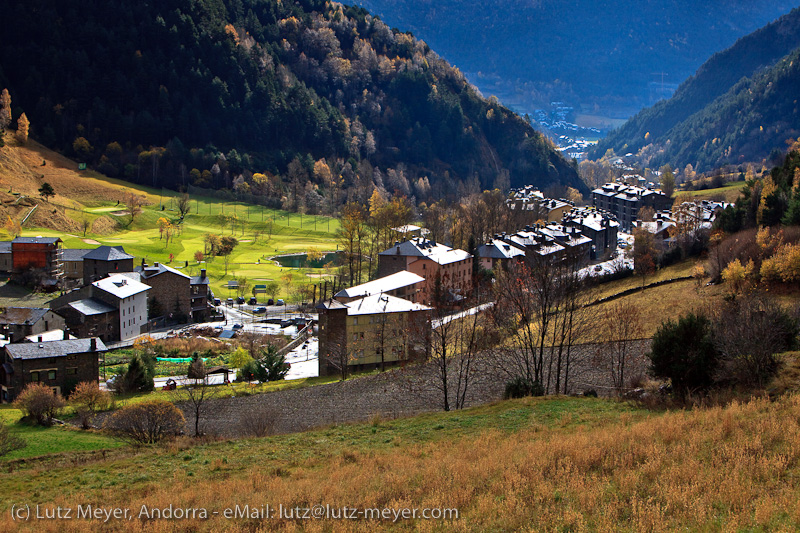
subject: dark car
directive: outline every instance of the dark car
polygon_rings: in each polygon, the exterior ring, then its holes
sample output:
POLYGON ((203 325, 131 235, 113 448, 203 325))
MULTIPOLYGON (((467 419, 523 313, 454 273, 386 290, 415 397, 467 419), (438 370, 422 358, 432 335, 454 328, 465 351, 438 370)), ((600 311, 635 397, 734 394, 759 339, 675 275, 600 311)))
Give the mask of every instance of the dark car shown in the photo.
POLYGON ((266 313, 267 309, 266 307, 261 306, 253 309, 253 313, 256 314, 261 314, 266 313))
POLYGON ((270 299, 268 299, 267 305, 271 306, 274 305, 274 301, 271 297, 270 299))
POLYGON ((257 305, 257 298, 255 297, 250 297, 248 301, 248 304, 251 305, 257 305))
POLYGON ((221 300, 219 298, 215 298, 214 301, 214 305, 217 306, 221 305, 221 300))
POLYGON ((239 304, 241 304, 240 305, 245 303, 245 301, 244 297, 240 297, 242 296, 238 297, 237 296, 236 303, 239 304))
POLYGON ((243 325, 237 323, 232 326, 232 329, 235 330, 242 329, 243 327, 243 325))

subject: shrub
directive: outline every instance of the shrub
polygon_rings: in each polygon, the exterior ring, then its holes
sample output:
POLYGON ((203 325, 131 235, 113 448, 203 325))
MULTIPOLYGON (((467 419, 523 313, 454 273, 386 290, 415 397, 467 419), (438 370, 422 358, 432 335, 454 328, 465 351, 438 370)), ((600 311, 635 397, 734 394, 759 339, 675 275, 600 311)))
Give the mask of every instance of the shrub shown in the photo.
POLYGON ((106 421, 105 428, 121 439, 138 444, 154 444, 166 439, 180 434, 186 422, 182 412, 173 403, 163 400, 153 400, 135 404, 129 405, 117 411, 106 421))
POLYGON ((278 354, 274 346, 271 345, 266 348, 261 350, 259 359, 248 361, 237 373, 237 380, 244 381, 248 381, 257 380, 261 383, 272 381, 283 380, 289 369, 284 356, 278 354))
POLYGON ((16 436, 11 435, 6 424, 0 421, 0 457, 12 451, 23 448, 27 445, 26 441, 16 436))
POLYGON ((528 396, 540 396, 544 395, 544 391, 541 385, 538 381, 532 381, 523 377, 517 377, 507 383, 504 394, 504 399, 520 398, 528 396))
POLYGON ((670 379, 674 390, 683 398, 689 391, 702 391, 711 386, 717 365, 717 352, 713 344, 710 333, 710 322, 708 318, 700 314, 689 313, 688 315, 680 317, 676 323, 670 320, 661 324, 653 337, 650 357, 654 377, 670 379))
POLYGON ((88 429, 97 412, 108 409, 111 405, 112 401, 111 394, 107 391, 100 389, 97 383, 91 382, 81 382, 75 388, 69 399, 83 428, 88 429))
POLYGON ((750 296, 730 299, 716 308, 713 323, 713 341, 721 359, 717 379, 733 384, 749 386, 764 386, 769 378, 776 373, 779 364, 776 354, 794 348, 797 342, 798 324, 796 320, 785 312, 777 303, 761 295, 750 296))
POLYGON ((243 435, 255 437, 263 437, 273 434, 277 417, 275 412, 267 408, 263 408, 255 410, 250 409, 242 412, 239 418, 239 429, 243 435))
POLYGON ((58 414, 65 404, 63 397, 59 393, 54 393, 51 388, 42 383, 29 383, 16 399, 14 403, 17 408, 21 409, 26 416, 31 416, 39 425, 50 425, 52 421, 58 414))

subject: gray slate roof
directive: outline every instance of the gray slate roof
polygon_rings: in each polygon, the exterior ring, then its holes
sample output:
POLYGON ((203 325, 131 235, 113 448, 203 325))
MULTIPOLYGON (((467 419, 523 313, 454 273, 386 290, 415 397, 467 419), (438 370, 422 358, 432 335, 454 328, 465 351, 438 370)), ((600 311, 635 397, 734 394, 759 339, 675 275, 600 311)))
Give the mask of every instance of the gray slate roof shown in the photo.
POLYGON ((91 249, 68 249, 64 248, 66 249, 62 249, 62 255, 61 257, 62 261, 82 261, 85 255, 92 251, 91 249))
POLYGON ((101 246, 84 255, 84 259, 88 259, 104 261, 111 261, 129 259, 133 259, 133 256, 125 252, 122 246, 101 246))
POLYGON ((43 308, 8 307, 3 313, 0 313, 0 324, 19 325, 32 325, 39 321, 51 309, 43 308))
POLYGON ((0 241, 0 253, 10 253, 11 251, 11 241, 0 241))
POLYGON ((57 237, 17 237, 11 242, 26 244, 30 243, 45 244, 53 244, 57 242, 61 242, 61 239, 57 237))
POLYGON ((151 277, 167 272, 189 279, 189 276, 175 269, 162 264, 162 262, 144 267, 140 266, 135 267, 134 271, 140 274, 143 279, 146 280, 151 277))
MULTIPOLYGON (((7 344, 5 347, 8 354, 11 358, 20 359, 33 359, 55 357, 61 357, 74 354, 91 352, 91 339, 76 339, 72 340, 66 340, 35 343, 7 344)), ((108 350, 101 339, 96 338, 96 352, 108 350)))
POLYGON ((68 304, 68 305, 83 315, 88 316, 102 314, 115 311, 115 308, 101 301, 94 299, 82 299, 68 304))

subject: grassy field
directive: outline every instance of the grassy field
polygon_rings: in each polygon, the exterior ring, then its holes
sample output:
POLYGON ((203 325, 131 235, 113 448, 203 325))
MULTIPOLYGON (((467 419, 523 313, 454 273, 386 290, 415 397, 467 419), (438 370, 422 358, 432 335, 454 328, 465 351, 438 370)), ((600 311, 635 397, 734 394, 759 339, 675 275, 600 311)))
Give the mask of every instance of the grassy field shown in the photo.
MULTIPOLYGON (((795 530, 800 523, 800 396, 788 396, 774 402, 759 399, 726 407, 662 413, 645 411, 628 404, 607 400, 556 397, 508 401, 469 410, 353 425, 340 425, 307 433, 191 446, 185 441, 139 450, 124 448, 78 462, 65 460, 47 464, 47 476, 31 474, 41 471, 35 462, 17 466, 14 471, 0 474, 5 496, 0 505, 0 529, 20 530, 7 511, 14 502, 76 508, 87 504, 130 509, 138 531, 256 531, 261 529, 339 531, 374 531, 378 526, 405 529, 478 531, 556 530, 562 531, 795 530), (337 520, 225 519, 221 512, 235 506, 309 507, 316 504, 365 508, 458 508, 459 519, 419 521, 337 520), (161 521, 138 518, 142 506, 162 508, 205 508, 210 518, 161 521)), ((100 522, 31 521, 21 527, 36 531, 95 530, 100 522)), ((101 527, 111 531, 130 531, 131 522, 112 520, 101 527)))
MULTIPOLYGON (((27 146, 7 146, 0 149, 0 185, 39 203, 39 208, 23 229, 23 236, 59 236, 68 248, 91 248, 100 245, 121 245, 134 256, 137 264, 143 259, 150 263, 157 261, 179 269, 189 275, 197 275, 204 266, 212 280, 212 290, 220 297, 236 296, 227 290, 227 281, 237 276, 247 276, 254 285, 274 280, 280 283, 280 298, 295 300, 291 286, 303 283, 318 283, 327 273, 325 269, 298 269, 284 268, 269 260, 271 256, 305 252, 312 248, 321 251, 335 251, 338 220, 322 216, 304 215, 206 197, 191 197, 191 211, 181 223, 177 206, 178 193, 129 183, 109 178, 92 171, 78 171, 76 163, 30 140, 27 146), (227 276, 222 257, 210 258, 207 263, 198 264, 194 258, 195 252, 204 250, 203 236, 208 233, 235 236, 240 242, 231 255, 227 276), (128 191, 144 196, 147 205, 131 225, 121 202, 128 191), (180 228, 180 233, 168 243, 159 237, 158 220, 163 216, 180 228), (37 189, 46 180, 58 194, 47 203, 39 199, 37 189), (235 226, 220 223, 222 213, 238 217, 235 226), (80 222, 85 216, 93 223, 84 237, 80 222), (283 279, 287 274, 291 276, 290 285, 283 279)), ((15 197, 3 192, 6 212, 13 208, 15 197)), ((20 218, 29 211, 25 208, 7 212, 13 218, 20 218)))
POLYGON ((722 187, 711 189, 692 191, 681 191, 675 194, 680 195, 687 194, 695 199, 717 200, 721 199, 726 202, 735 202, 739 195, 741 190, 745 185, 745 181, 734 181, 727 183, 722 187))
POLYGON ((99 432, 81 430, 68 425, 62 426, 43 427, 24 424, 18 422, 22 417, 22 411, 4 404, 0 409, 0 420, 8 425, 10 433, 24 439, 27 444, 25 448, 14 451, 0 458, 3 461, 69 452, 80 452, 116 448, 123 446, 121 442, 99 432))

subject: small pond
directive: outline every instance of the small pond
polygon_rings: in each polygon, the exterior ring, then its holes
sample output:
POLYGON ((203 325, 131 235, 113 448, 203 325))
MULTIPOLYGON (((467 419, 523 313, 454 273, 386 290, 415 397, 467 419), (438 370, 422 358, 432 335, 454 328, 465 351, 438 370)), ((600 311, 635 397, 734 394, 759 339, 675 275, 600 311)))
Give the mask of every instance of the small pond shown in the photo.
POLYGON ((332 262, 337 265, 342 255, 342 251, 325 253, 323 257, 317 260, 309 261, 307 259, 307 254, 296 254, 277 256, 271 258, 271 260, 275 261, 283 267, 300 268, 321 268, 327 263, 332 262))

